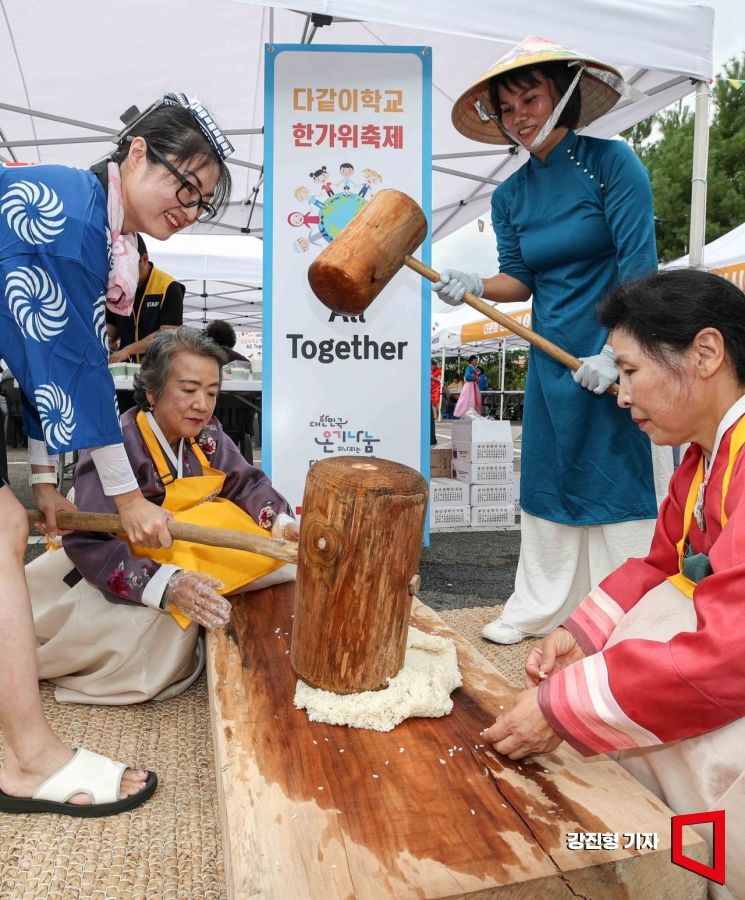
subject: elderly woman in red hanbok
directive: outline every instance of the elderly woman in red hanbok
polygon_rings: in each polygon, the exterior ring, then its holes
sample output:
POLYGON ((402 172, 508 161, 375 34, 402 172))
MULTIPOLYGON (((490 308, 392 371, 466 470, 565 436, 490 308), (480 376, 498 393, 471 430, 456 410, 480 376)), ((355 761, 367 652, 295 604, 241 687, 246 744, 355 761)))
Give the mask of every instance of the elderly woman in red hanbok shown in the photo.
POLYGON ((716 897, 745 897, 745 855, 741 844, 745 830, 745 657, 742 638, 745 631, 745 445, 745 295, 728 280, 692 269, 664 272, 616 289, 601 309, 601 322, 611 329, 611 341, 620 373, 619 404, 630 409, 634 422, 656 445, 690 445, 660 510, 651 550, 645 558, 631 558, 595 587, 565 622, 530 650, 526 665, 526 689, 483 735, 501 752, 515 759, 552 750, 564 739, 584 755, 615 751, 620 763, 679 814, 726 810, 727 833, 727 887, 710 886, 716 897))
MULTIPOLYGON (((150 549, 115 535, 77 532, 63 537, 64 551, 51 551, 27 566, 37 642, 39 677, 55 682, 58 701, 119 704, 171 697, 190 686, 205 663, 199 626, 210 629, 227 624, 231 608, 225 594, 294 578, 295 567, 252 553, 178 542, 168 548, 150 549)), ((290 506, 260 470, 248 464, 213 415, 221 378, 222 351, 204 334, 185 327, 159 334, 149 347, 134 385, 138 407, 121 416, 124 445, 144 497, 170 510, 176 520, 296 539, 299 533, 290 506)), ((112 502, 104 493, 89 454, 82 454, 75 476, 75 502, 82 511, 113 512, 112 502)))

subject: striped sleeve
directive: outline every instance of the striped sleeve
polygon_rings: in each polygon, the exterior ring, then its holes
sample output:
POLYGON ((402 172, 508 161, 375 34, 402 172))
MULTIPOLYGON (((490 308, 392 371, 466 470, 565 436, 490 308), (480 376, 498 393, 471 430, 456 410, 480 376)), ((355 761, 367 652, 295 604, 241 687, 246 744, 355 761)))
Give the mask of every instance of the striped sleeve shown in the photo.
POLYGON ((594 654, 604 646, 612 632, 624 614, 623 608, 599 586, 594 588, 580 605, 563 625, 575 638, 583 651, 587 655, 594 654))
POLYGON ((629 717, 615 700, 609 686, 608 673, 603 655, 595 654, 567 668, 541 683, 538 692, 538 700, 542 713, 555 732, 585 756, 611 751, 656 745, 662 742, 656 735, 629 717))

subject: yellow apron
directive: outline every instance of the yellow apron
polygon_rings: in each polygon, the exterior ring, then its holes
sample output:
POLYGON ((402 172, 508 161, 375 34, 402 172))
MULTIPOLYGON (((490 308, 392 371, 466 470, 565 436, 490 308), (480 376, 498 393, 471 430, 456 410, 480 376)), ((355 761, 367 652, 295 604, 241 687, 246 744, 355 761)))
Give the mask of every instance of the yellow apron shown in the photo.
MULTIPOLYGON (((198 444, 192 438, 190 446, 202 468, 202 475, 177 479, 171 472, 162 449, 150 426, 144 413, 139 411, 136 421, 165 489, 165 497, 162 506, 171 511, 178 522, 235 530, 267 536, 268 532, 256 524, 248 514, 231 501, 219 496, 225 480, 225 473, 212 468, 198 444)), ((285 563, 255 553, 227 548, 216 547, 177 540, 168 548, 154 548, 130 544, 133 555, 140 557, 148 557, 161 564, 171 564, 190 571, 208 573, 225 585, 218 593, 227 594, 281 567, 285 563)), ((170 612, 183 629, 191 623, 188 618, 176 612, 170 612)))
MULTIPOLYGON (((679 567, 679 572, 667 579, 677 588, 688 597, 692 599, 696 583, 683 574, 684 570, 684 562, 688 545, 688 536, 699 489, 704 480, 704 460, 702 455, 690 486, 686 501, 683 522, 683 533, 677 544, 679 567)), ((725 500, 731 479, 733 469, 740 450, 745 444, 745 417, 743 417, 734 429, 730 445, 728 463, 722 482, 721 523, 723 529, 727 521, 727 516, 725 510, 725 500)))

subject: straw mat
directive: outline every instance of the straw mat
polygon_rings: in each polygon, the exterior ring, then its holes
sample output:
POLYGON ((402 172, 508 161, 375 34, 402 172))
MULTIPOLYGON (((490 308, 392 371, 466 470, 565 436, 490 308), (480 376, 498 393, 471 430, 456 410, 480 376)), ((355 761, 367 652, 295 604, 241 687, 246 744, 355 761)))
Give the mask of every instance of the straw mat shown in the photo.
POLYGON ((480 631, 483 626, 500 615, 504 607, 499 605, 438 611, 438 614, 448 626, 456 631, 479 651, 511 685, 523 688, 524 663, 530 648, 536 639, 530 638, 513 645, 501 645, 495 644, 480 637, 480 631))
MULTIPOLYGON (((226 893, 206 680, 203 675, 184 695, 164 702, 122 707, 109 707, 57 704, 50 684, 40 684, 45 712, 58 735, 72 746, 83 746, 158 772, 160 786, 152 799, 132 812, 104 819, 74 819, 45 815, 0 815, 0 900, 224 900, 226 893)), ((521 685, 524 660, 531 641, 503 648, 480 639, 479 628, 499 614, 501 606, 449 610, 439 613, 445 622, 472 643, 512 684, 521 685)))
POLYGON ((98 819, 75 819, 46 815, 0 815, 0 899, 5 900, 145 900, 222 900, 225 896, 223 862, 206 682, 203 675, 187 693, 168 701, 125 707, 103 707, 56 703, 51 685, 41 683, 44 710, 57 734, 71 746, 83 746, 158 773, 160 783, 154 796, 139 809, 113 817, 98 819))

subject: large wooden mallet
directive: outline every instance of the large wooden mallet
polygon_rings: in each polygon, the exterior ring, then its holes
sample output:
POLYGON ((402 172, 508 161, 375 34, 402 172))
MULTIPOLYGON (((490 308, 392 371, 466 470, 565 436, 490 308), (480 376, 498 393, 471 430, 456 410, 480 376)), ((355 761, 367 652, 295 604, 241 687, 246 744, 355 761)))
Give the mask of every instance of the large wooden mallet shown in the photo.
MULTIPOLYGON (((293 542, 277 538, 236 530, 222 529, 174 521, 169 522, 168 528, 173 539, 219 547, 248 551, 276 559, 296 564, 298 560, 298 545, 293 542)), ((79 511, 59 511, 56 517, 58 526, 63 529, 107 533, 123 533, 121 518, 117 514, 98 513, 79 511)), ((44 522, 44 517, 39 510, 32 509, 26 511, 30 527, 40 521, 44 522)))
MULTIPOLYGON (((423 211, 413 199, 400 191, 386 189, 376 194, 312 263, 307 272, 311 288, 321 302, 336 313, 354 317, 363 313, 404 264, 432 282, 440 281, 440 274, 410 255, 423 241, 427 233, 427 221, 423 211)), ((465 293, 463 302, 527 341, 561 363, 575 371, 582 365, 580 360, 534 331, 504 314, 488 303, 472 294, 465 293)), ((611 385, 608 392, 617 393, 618 385, 611 385)))

